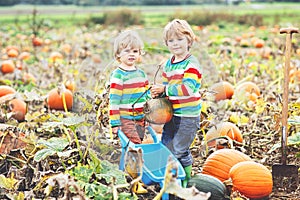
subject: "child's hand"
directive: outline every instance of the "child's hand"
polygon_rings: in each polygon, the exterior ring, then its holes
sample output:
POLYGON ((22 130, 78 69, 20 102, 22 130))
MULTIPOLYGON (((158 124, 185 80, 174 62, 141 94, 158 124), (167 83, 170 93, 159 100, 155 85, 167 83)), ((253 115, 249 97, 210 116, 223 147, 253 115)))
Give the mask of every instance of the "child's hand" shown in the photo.
POLYGON ((115 134, 117 134, 119 129, 119 127, 113 127, 112 129, 112 133, 115 134))
POLYGON ((165 86, 163 85, 153 85, 151 88, 150 93, 151 91, 151 97, 154 98, 158 96, 165 91, 165 86))

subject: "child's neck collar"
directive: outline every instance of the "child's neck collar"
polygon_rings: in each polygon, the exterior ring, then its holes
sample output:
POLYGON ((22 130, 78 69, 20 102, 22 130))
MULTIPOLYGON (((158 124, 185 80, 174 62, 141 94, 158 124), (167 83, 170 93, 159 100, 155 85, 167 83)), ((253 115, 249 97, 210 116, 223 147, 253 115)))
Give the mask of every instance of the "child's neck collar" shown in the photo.
POLYGON ((125 71, 133 71, 137 70, 137 67, 135 66, 129 66, 119 65, 119 68, 125 71))
POLYGON ((185 60, 192 55, 189 53, 184 57, 182 58, 177 58, 173 55, 171 59, 171 63, 174 64, 174 63, 178 63, 185 60))

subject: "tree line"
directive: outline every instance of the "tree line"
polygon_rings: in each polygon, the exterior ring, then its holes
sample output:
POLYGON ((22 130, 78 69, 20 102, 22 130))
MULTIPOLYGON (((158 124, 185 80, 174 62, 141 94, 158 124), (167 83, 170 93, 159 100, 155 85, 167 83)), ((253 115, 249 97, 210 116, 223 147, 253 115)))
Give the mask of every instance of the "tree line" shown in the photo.
MULTIPOLYGON (((41 5, 66 5, 89 6, 93 6, 108 5, 112 6, 117 5, 174 5, 209 4, 238 4, 245 1, 251 2, 251 0, 4 0, 0 0, 0 6, 11 6, 20 4, 41 5)), ((252 0, 254 2, 267 2, 271 3, 276 2, 299 2, 299 0, 252 0)))

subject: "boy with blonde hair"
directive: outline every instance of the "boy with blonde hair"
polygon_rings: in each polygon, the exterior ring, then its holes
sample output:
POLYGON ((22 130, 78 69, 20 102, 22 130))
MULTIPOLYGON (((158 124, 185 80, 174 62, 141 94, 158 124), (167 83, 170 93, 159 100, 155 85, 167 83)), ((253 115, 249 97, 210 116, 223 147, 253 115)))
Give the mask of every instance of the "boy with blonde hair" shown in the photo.
POLYGON ((119 66, 113 71, 110 77, 109 108, 110 125, 114 134, 117 134, 119 128, 122 130, 129 140, 136 144, 142 143, 143 135, 145 128, 143 106, 146 101, 147 95, 144 95, 147 91, 149 87, 148 79, 145 72, 136 66, 136 62, 143 53, 144 44, 137 32, 131 30, 127 30, 119 34, 115 40, 114 45, 114 57, 119 62, 119 66))
POLYGON ((200 124, 201 99, 199 91, 201 85, 202 73, 202 69, 199 62, 195 56, 191 55, 190 50, 194 41, 197 39, 190 25, 184 20, 174 19, 165 26, 163 34, 163 38, 165 43, 172 55, 167 61, 164 66, 162 75, 163 79, 163 85, 152 85, 151 92, 152 98, 163 94, 168 97, 173 107, 173 115, 172 120, 164 125, 162 136, 162 143, 167 146, 183 166, 186 173, 186 178, 182 182, 182 186, 185 188, 191 175, 193 159, 189 148, 193 141, 199 128, 200 124))

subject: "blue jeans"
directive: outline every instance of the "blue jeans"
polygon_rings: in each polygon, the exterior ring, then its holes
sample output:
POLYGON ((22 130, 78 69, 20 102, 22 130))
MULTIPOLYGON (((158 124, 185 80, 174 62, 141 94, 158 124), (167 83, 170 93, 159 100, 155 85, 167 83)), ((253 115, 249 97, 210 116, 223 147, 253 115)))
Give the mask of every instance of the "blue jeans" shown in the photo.
POLYGON ((200 127, 200 117, 183 117, 173 116, 173 117, 169 122, 164 125, 162 136, 162 142, 174 155, 179 161, 182 165, 184 167, 191 165, 193 163, 193 159, 190 150, 190 146, 195 138, 196 134, 200 127))

